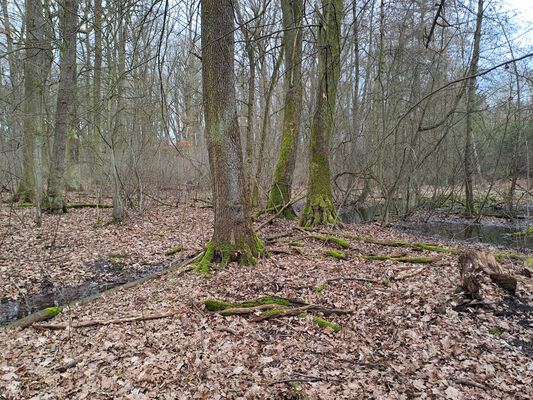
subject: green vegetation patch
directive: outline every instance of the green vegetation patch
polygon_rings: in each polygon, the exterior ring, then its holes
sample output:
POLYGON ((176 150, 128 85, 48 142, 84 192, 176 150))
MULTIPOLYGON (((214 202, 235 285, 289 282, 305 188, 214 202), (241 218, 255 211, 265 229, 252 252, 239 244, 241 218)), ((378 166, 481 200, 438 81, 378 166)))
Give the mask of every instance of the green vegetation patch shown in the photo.
POLYGON ((19 208, 24 208, 31 207, 35 207, 35 204, 31 203, 21 203, 16 206, 19 208))
POLYGON ((431 245, 416 243, 415 243, 411 246, 428 250, 444 252, 448 252, 453 254, 457 254, 461 253, 461 251, 456 249, 452 249, 431 245))
POLYGON ((179 252, 182 252, 187 250, 187 248, 180 246, 179 247, 169 250, 165 253, 168 256, 173 255, 179 252))
POLYGON ((515 232, 514 231, 513 235, 518 236, 524 236, 528 235, 529 236, 533 236, 533 227, 529 227, 528 229, 525 229, 521 231, 515 232))
POLYGON ((63 307, 48 307, 50 308, 45 308, 45 311, 51 316, 55 316, 59 314, 63 311, 63 307))
POLYGON ((241 303, 226 302, 210 299, 204 301, 204 304, 209 311, 219 311, 224 310, 228 308, 237 308, 254 307, 259 305, 272 304, 287 306, 294 305, 289 301, 284 299, 271 296, 266 296, 255 300, 240 302, 241 303))
POLYGON ((260 316, 269 316, 274 315, 282 311, 284 309, 280 308, 275 308, 277 309, 273 309, 265 311, 260 314, 260 316))
POLYGON ((523 256, 519 254, 507 253, 496 253, 495 255, 494 253, 494 257, 499 259, 500 258, 516 259, 520 259, 524 257, 523 256))
POLYGON ((125 255, 117 253, 109 253, 108 256, 109 258, 116 259, 120 259, 127 258, 127 255, 125 255))
POLYGON ((331 243, 333 243, 343 248, 347 249, 352 247, 350 243, 337 237, 332 236, 314 235, 310 235, 310 237, 316 239, 320 240, 324 242, 324 244, 331 243))
POLYGON ((328 250, 324 253, 327 255, 338 259, 347 260, 348 258, 347 254, 346 253, 334 250, 328 250))
POLYGON ((318 324, 321 328, 329 327, 336 333, 340 331, 340 327, 328 321, 318 317, 314 316, 312 316, 314 322, 318 324))
POLYGON ((322 291, 323 290, 324 290, 325 285, 321 285, 314 289, 315 292, 318 293, 322 291))
POLYGON ((502 331, 498 328, 497 327, 493 327, 488 329, 489 334, 496 336, 497 336, 501 335, 502 331))
POLYGON ((298 247, 304 247, 304 244, 299 242, 289 242, 288 245, 298 247))

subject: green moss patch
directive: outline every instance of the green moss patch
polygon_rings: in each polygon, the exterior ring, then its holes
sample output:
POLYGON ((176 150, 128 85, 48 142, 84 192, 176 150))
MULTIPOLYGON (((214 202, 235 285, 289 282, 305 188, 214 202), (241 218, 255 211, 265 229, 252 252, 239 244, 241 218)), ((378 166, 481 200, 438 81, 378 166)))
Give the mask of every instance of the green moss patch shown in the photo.
POLYGON ((323 290, 324 290, 325 285, 321 285, 319 286, 316 288, 315 288, 314 292, 318 293, 322 291, 323 290))
POLYGON ((168 256, 173 255, 179 252, 182 252, 187 250, 187 248, 181 246, 167 251, 165 254, 168 256))
POLYGON ((289 242, 288 245, 298 247, 304 247, 304 244, 299 242, 289 242))
POLYGON ((333 243, 343 248, 347 249, 352 247, 350 243, 337 237, 332 236, 314 235, 310 235, 311 238, 317 239, 323 241, 324 244, 331 243, 333 243))
POLYGON ((500 258, 516 259, 520 259, 524 257, 523 256, 519 254, 507 253, 508 254, 502 253, 496 253, 498 254, 494 254, 494 257, 499 259, 500 258))
POLYGON ((329 327, 336 333, 340 331, 340 327, 328 321, 318 317, 314 316, 312 316, 314 322, 318 324, 321 328, 329 327))
POLYGON ((59 314, 63 311, 63 307, 50 307, 45 309, 45 311, 51 316, 55 316, 59 314))
POLYGON ((270 304, 274 304, 286 306, 292 306, 293 304, 288 300, 271 296, 266 296, 260 298, 256 300, 246 301, 238 303, 230 302, 226 302, 210 299, 204 301, 204 304, 209 311, 219 311, 224 310, 228 308, 240 308, 253 307, 261 305, 270 304))
POLYGON ((348 258, 347 254, 346 253, 334 250, 328 250, 324 253, 327 255, 338 259, 347 260, 348 258))
POLYGON ((108 256, 109 258, 116 259, 122 259, 127 257, 127 256, 122 254, 116 253, 109 253, 108 256))

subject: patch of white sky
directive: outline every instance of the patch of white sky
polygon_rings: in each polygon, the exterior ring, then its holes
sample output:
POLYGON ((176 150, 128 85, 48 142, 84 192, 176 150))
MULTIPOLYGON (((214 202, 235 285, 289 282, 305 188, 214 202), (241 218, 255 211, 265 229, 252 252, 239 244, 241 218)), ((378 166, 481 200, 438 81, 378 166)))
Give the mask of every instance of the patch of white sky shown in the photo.
POLYGON ((533 50, 533 0, 505 0, 504 7, 511 12, 512 20, 516 23, 517 29, 513 39, 530 50, 533 50))

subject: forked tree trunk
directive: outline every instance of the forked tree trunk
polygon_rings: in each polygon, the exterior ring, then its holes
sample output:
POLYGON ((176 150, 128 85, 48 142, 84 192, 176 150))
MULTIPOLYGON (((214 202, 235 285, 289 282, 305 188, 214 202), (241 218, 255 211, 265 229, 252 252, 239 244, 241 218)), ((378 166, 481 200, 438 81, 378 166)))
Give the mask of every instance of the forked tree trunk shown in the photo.
POLYGON ((214 231, 212 239, 207 245, 204 255, 198 263, 199 268, 207 271, 213 262, 219 262, 223 265, 230 261, 238 261, 242 264, 252 264, 260 252, 260 244, 252 229, 249 208, 245 195, 242 154, 238 125, 236 107, 234 64, 234 39, 233 8, 231 0, 201 0, 202 77, 207 146, 210 166, 214 208, 214 231))
MULTIPOLYGON (((290 201, 297 149, 297 144, 302 103, 302 80, 301 76, 302 54, 302 42, 303 34, 302 29, 298 28, 302 22, 304 6, 302 0, 283 0, 281 4, 283 16, 283 27, 284 31, 283 44, 285 51, 285 76, 284 80, 285 92, 284 118, 283 123, 280 153, 269 198, 268 207, 279 210, 290 201)), ((278 216, 290 219, 295 219, 295 213, 290 205, 278 216)))
POLYGON ((334 122, 337 86, 339 78, 340 64, 340 31, 342 11, 342 0, 322 0, 322 14, 317 9, 318 21, 318 51, 319 61, 318 74, 319 84, 317 88, 315 108, 311 130, 310 151, 309 179, 306 205, 301 215, 300 226, 313 226, 330 223, 335 223, 337 217, 332 198, 331 177, 329 155, 334 122))
POLYGON ((47 203, 47 209, 53 213, 62 213, 65 209, 63 192, 65 169, 65 160, 67 140, 67 125, 70 105, 75 95, 74 80, 74 70, 76 63, 76 44, 78 0, 64 0, 60 9, 62 13, 61 22, 61 34, 63 38, 61 50, 60 71, 59 89, 57 99, 53 157, 51 164, 48 186, 47 203))

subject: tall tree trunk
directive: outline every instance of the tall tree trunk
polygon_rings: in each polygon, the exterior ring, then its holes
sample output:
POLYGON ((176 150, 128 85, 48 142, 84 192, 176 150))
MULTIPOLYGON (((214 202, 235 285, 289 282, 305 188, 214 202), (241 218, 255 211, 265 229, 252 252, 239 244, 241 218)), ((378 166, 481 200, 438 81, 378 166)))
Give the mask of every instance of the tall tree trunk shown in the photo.
MULTIPOLYGON (((9 70, 10 92, 4 100, 9 103, 6 107, 6 114, 5 116, 7 128, 6 134, 2 139, 7 147, 1 147, 4 149, 10 148, 14 150, 20 143, 22 130, 19 105, 21 104, 23 94, 20 89, 22 81, 22 69, 20 53, 21 46, 14 43, 7 0, 1 0, 2 11, 4 22, 9 70)), ((4 154, 8 160, 8 164, 13 165, 13 176, 21 176, 21 171, 19 168, 19 163, 15 161, 16 155, 15 150, 4 154)), ((23 185, 19 187, 23 192, 23 185)))
MULTIPOLYGON (((249 65, 248 92, 247 107, 246 149, 245 154, 245 181, 246 195, 249 196, 252 191, 253 179, 253 158, 254 154, 253 139, 255 92, 256 70, 256 63, 255 50, 252 38, 247 27, 240 10, 239 3, 235 1, 234 5, 237 19, 244 37, 245 43, 245 48, 248 59, 249 65)), ((251 204, 252 206, 256 206, 257 204, 254 197, 251 204)), ((256 14, 253 18, 257 18, 256 14)))
MULTIPOLYGON (((475 108, 476 84, 476 78, 470 78, 467 84, 466 103, 466 131, 464 159, 465 177, 465 216, 471 216, 476 214, 476 210, 474 204, 473 188, 474 160, 473 146, 472 142, 473 138, 472 119, 475 108)), ((468 73, 468 77, 476 74, 478 70, 478 65, 480 48, 481 30, 483 14, 483 0, 478 0, 478 5, 476 21, 476 26, 474 34, 474 42, 472 56, 468 73)))
MULTIPOLYGON (((252 190, 252 205, 257 206, 259 202, 259 189, 262 176, 262 170, 264 162, 264 157, 267 134, 270 118, 270 110, 274 88, 278 79, 278 75, 283 57, 283 47, 280 51, 278 58, 274 66, 268 89, 264 100, 265 100, 260 138, 259 150, 257 158, 257 167, 252 190)), ((266 69, 266 64, 262 68, 266 69)))
MULTIPOLYGON (((283 27, 284 31, 283 44, 285 51, 285 76, 284 80, 285 92, 284 118, 283 123, 280 153, 269 198, 268 208, 280 209, 290 201, 297 149, 297 145, 302 105, 302 78, 301 74, 302 58, 302 44, 303 32, 299 27, 302 22, 304 6, 302 0, 282 0, 281 5, 283 16, 283 27)), ((280 216, 289 219, 295 219, 294 210, 289 205, 280 216)))
POLYGON ((75 98, 74 76, 76 63, 76 48, 78 0, 64 0, 61 5, 61 31, 62 41, 61 50, 59 87, 57 99, 55 126, 53 158, 51 164, 48 186, 47 207, 51 213, 61 213, 65 210, 63 193, 65 166, 65 161, 67 138, 67 126, 69 114, 69 109, 73 98, 75 98))
POLYGON ((234 32, 232 0, 201 0, 202 74, 206 135, 214 203, 214 231, 212 239, 207 245, 204 255, 198 263, 200 269, 207 271, 212 262, 220 261, 223 266, 230 261, 238 261, 242 264, 254 264, 261 249, 260 243, 252 229, 248 203, 245 198, 245 194, 242 153, 237 116, 235 87, 234 60, 234 32))
POLYGON ((125 136, 125 110, 126 104, 125 100, 126 80, 126 59, 126 43, 127 15, 125 14, 126 8, 125 4, 121 1, 117 1, 117 9, 122 17, 119 23, 118 32, 118 48, 117 83, 117 108, 115 116, 115 128, 109 133, 111 137, 110 161, 113 195, 113 211, 112 215, 115 222, 123 221, 125 214, 124 204, 121 193, 121 184, 118 171, 117 159, 116 155, 118 143, 125 136))
POLYGON ((93 86, 92 125, 92 145, 94 169, 93 170, 93 177, 97 182, 101 182, 101 168, 102 160, 100 160, 102 147, 101 117, 102 109, 101 91, 102 67, 102 0, 94 0, 94 54, 93 77, 93 86))
POLYGON ((301 215, 300 226, 313 226, 330 223, 335 223, 337 217, 332 198, 330 163, 329 156, 334 123, 337 87, 340 70, 340 31, 342 12, 342 0, 322 0, 322 14, 317 9, 318 21, 318 57, 319 61, 318 74, 319 84, 317 88, 315 110, 311 129, 309 179, 306 205, 301 215))
POLYGON ((44 43, 42 6, 40 0, 25 0, 25 7, 26 13, 25 20, 27 33, 25 42, 26 50, 26 56, 24 68, 24 104, 23 143, 24 181, 22 185, 22 197, 27 199, 34 196, 36 204, 36 223, 39 227, 41 223, 42 183, 42 166, 43 128, 43 102, 44 80, 43 74, 44 60, 44 52, 42 48, 44 43))

